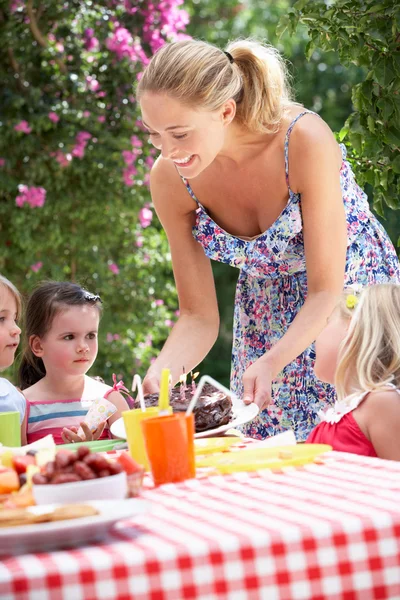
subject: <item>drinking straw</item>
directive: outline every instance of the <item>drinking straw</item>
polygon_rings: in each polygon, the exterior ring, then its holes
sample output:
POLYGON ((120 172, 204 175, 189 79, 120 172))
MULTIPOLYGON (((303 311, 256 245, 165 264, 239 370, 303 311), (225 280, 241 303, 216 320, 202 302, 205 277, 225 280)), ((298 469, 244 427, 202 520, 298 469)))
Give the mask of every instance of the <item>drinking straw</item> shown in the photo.
POLYGON ((146 409, 143 391, 142 385, 141 378, 138 374, 135 374, 133 378, 131 390, 135 392, 137 388, 138 395, 137 393, 139 399, 140 405, 141 410, 145 413, 146 409))
POLYGON ((208 375, 204 375, 206 376, 202 376, 197 386, 196 392, 195 392, 189 405, 186 411, 186 415, 189 416, 193 411, 200 396, 205 383, 209 383, 222 392, 231 398, 233 405, 237 401, 237 397, 227 388, 208 375))
POLYGON ((161 378, 160 391, 158 404, 159 410, 159 414, 168 414, 169 404, 169 396, 170 374, 170 370, 166 368, 162 369, 161 378))

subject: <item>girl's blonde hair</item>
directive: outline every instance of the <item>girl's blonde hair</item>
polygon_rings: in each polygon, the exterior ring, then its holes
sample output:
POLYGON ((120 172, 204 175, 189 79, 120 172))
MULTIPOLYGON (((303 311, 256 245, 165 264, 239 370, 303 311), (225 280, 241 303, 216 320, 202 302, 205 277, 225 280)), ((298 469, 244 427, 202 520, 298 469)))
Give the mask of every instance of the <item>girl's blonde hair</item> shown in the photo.
POLYGON ((235 121, 253 132, 264 133, 273 133, 277 131, 285 108, 293 102, 285 63, 276 48, 248 39, 231 42, 226 50, 231 56, 234 62, 220 49, 208 43, 197 40, 188 40, 167 44, 158 50, 146 68, 137 88, 138 100, 146 92, 165 93, 192 107, 198 107, 211 111, 218 110, 230 97, 235 100, 237 107, 235 121))
MULTIPOLYGON (((386 388, 390 384, 400 389, 400 285, 392 284, 377 284, 364 289, 358 302, 349 302, 349 292, 345 293, 339 305, 342 317, 352 319, 346 336, 342 344, 335 379, 335 385, 339 400, 355 394, 386 388)), ((350 295, 355 298, 354 291, 350 295)))
POLYGON ((14 299, 16 303, 17 311, 17 319, 20 319, 22 312, 22 299, 20 293, 13 283, 11 283, 8 279, 1 275, 0 276, 0 288, 6 288, 10 292, 14 299))

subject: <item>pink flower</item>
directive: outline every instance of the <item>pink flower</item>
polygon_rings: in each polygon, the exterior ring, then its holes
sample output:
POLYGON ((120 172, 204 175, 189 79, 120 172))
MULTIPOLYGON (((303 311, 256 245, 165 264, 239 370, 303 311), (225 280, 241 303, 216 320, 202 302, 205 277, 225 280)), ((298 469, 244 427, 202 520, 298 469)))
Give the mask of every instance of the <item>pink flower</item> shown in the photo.
POLYGON ((29 187, 25 185, 21 184, 17 187, 20 193, 16 198, 16 205, 21 208, 27 202, 32 208, 37 207, 41 207, 45 204, 46 190, 41 187, 29 187))
POLYGON ((0 167, 3 167, 4 166, 6 162, 4 158, 0 158, 0 167))
POLYGON ((180 310, 176 310, 174 314, 175 314, 175 316, 179 317, 180 315, 180 310))
POLYGON ((91 112, 87 110, 85 110, 82 115, 84 118, 88 118, 91 114, 91 112))
POLYGON ((109 342, 109 343, 113 341, 113 334, 111 333, 107 333, 106 338, 107 342, 109 342))
POLYGON ((99 121, 97 122, 104 123, 106 119, 106 117, 102 115, 101 115, 102 116, 98 116, 97 120, 99 121))
POLYGON ((118 334, 114 334, 113 339, 116 341, 120 339, 120 335, 118 334))
POLYGON ((151 156, 147 156, 145 160, 145 165, 151 169, 154 163, 155 162, 153 157, 151 156))
POLYGON ((65 154, 60 150, 58 150, 55 152, 50 153, 50 156, 54 157, 56 161, 60 164, 61 167, 67 167, 72 159, 72 155, 70 154, 65 154))
POLYGON ((85 153, 85 149, 88 141, 92 137, 90 133, 85 131, 80 131, 76 136, 75 140, 76 142, 74 147, 72 150, 72 156, 79 158, 83 158, 85 153))
POLYGON ((96 78, 92 76, 88 76, 86 77, 87 89, 89 89, 91 91, 95 92, 99 90, 100 89, 100 85, 96 78))
POLYGON ((136 242, 136 246, 139 247, 139 248, 143 246, 143 243, 144 241, 142 236, 138 236, 136 242))
POLYGON ((161 306, 164 305, 164 301, 161 299, 156 299, 155 301, 155 305, 157 306, 161 306))
POLYGON ((36 273, 37 272, 42 268, 43 264, 42 262, 39 262, 32 264, 31 267, 30 267, 32 271, 36 273))
POLYGON ((134 165, 131 165, 126 167, 123 171, 123 177, 125 185, 126 185, 130 187, 134 185, 134 177, 137 173, 137 171, 134 165))
POLYGON ((50 112, 48 115, 49 119, 54 123, 57 123, 60 119, 60 117, 54 112, 50 112))
POLYGON ((170 327, 172 328, 174 324, 174 322, 170 319, 166 319, 164 322, 165 326, 170 327))
POLYGON ((116 263, 113 262, 108 265, 109 270, 113 273, 113 274, 118 275, 120 271, 119 268, 116 263))
POLYGON ((139 221, 142 228, 144 228, 148 227, 151 223, 153 217, 153 213, 152 212, 148 207, 143 207, 139 212, 139 221))
POLYGON ((22 120, 24 121, 20 121, 17 125, 14 126, 14 130, 20 132, 27 134, 30 134, 32 130, 27 121, 26 120, 22 120))
POLYGON ((122 152, 123 160, 127 166, 130 166, 135 162, 136 158, 136 154, 127 150, 123 151, 122 152))
POLYGON ((95 37, 94 36, 94 30, 91 28, 87 28, 84 32, 84 45, 86 50, 89 51, 97 51, 99 48, 99 40, 95 37))
POLYGON ((131 136, 130 140, 133 147, 142 148, 143 144, 143 143, 136 135, 132 135, 134 136, 131 136))

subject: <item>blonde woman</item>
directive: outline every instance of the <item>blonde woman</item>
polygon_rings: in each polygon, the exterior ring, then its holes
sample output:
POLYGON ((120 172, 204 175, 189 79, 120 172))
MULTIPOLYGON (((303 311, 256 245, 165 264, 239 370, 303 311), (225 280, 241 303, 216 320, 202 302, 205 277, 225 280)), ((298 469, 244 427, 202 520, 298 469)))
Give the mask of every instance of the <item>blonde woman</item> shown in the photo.
POLYGON ((400 286, 391 284, 370 286, 362 292, 360 299, 352 293, 345 293, 316 342, 316 354, 315 371, 318 377, 324 381, 335 384, 338 396, 335 406, 327 410, 322 416, 322 421, 310 435, 307 441, 313 443, 328 443, 336 450, 400 461, 400 286))
POLYGON ((369 210, 366 196, 356 184, 343 147, 337 144, 328 126, 318 116, 292 101, 284 64, 276 50, 252 41, 237 41, 230 44, 225 52, 205 42, 190 40, 165 45, 156 53, 144 72, 137 89, 143 123, 160 155, 151 172, 151 191, 154 205, 169 239, 181 314, 158 358, 148 372, 144 382, 146 392, 158 391, 161 368, 170 367, 175 383, 185 367, 187 373, 206 356, 218 335, 219 317, 210 258, 239 268, 235 312, 231 388, 247 402, 255 402, 263 411, 244 431, 250 436, 263 438, 293 427, 299 440, 304 440, 315 424, 317 412, 334 401, 334 388, 318 381, 313 373, 314 353, 312 345, 333 309, 345 284, 400 281, 400 272, 396 253, 383 229, 369 210))

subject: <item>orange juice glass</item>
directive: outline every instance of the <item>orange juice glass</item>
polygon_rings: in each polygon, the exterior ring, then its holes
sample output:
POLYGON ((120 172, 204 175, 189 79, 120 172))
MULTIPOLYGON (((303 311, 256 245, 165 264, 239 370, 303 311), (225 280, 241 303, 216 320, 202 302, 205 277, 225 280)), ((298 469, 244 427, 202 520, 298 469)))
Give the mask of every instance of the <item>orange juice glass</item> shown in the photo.
POLYGON ((151 471, 155 485, 178 482, 195 477, 194 429, 194 414, 187 416, 183 413, 177 413, 170 415, 155 417, 142 421, 141 425, 151 471))

